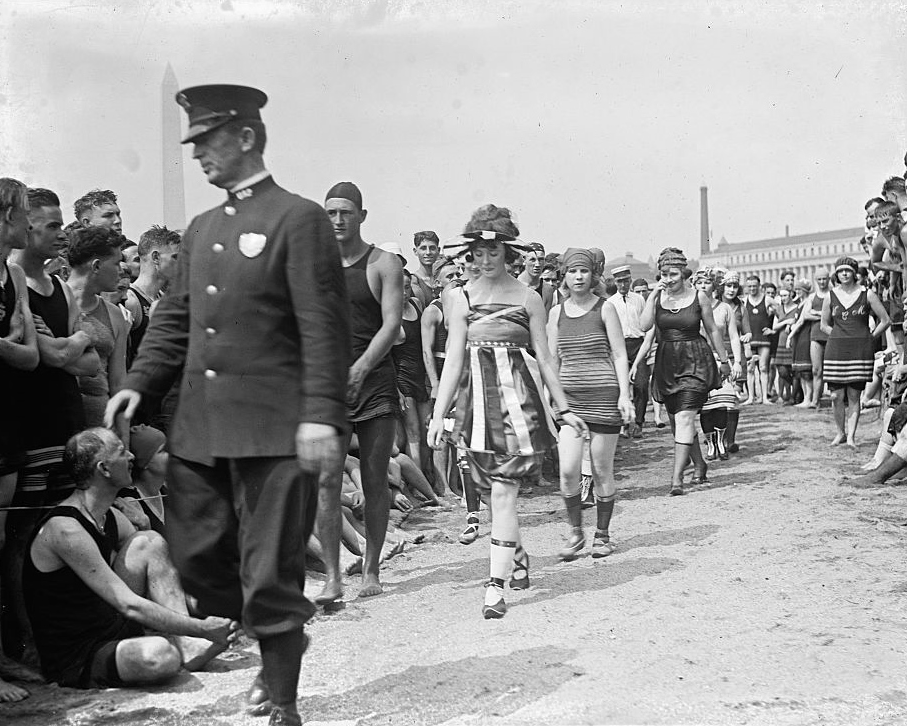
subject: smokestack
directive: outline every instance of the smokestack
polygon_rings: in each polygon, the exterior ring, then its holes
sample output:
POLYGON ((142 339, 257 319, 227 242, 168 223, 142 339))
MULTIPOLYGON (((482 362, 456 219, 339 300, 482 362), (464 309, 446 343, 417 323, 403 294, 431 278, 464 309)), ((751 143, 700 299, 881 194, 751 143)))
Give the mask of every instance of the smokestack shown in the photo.
POLYGON ((162 176, 163 220, 165 225, 172 229, 182 229, 186 226, 183 175, 183 164, 182 147, 180 143, 180 112, 175 97, 179 90, 177 79, 171 66, 168 62, 161 86, 162 99, 162 176))
POLYGON ((701 227, 701 254, 706 254, 710 251, 709 236, 710 238, 709 228, 708 211, 707 186, 700 187, 701 227))
POLYGON ((785 225, 785 237, 789 237, 789 225, 785 225))

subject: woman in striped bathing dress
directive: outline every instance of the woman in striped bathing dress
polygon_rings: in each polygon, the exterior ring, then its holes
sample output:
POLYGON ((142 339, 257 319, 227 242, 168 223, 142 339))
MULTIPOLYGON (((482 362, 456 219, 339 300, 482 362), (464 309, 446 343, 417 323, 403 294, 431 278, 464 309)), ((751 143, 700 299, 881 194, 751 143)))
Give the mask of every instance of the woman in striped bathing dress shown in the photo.
MULTIPOLYGON (((610 539, 609 526, 614 507, 616 491, 613 468, 615 448, 622 425, 634 419, 634 409, 630 396, 628 364, 623 333, 618 315, 613 306, 591 292, 598 282, 592 253, 584 249, 569 248, 562 257, 563 279, 570 296, 550 311, 548 326, 549 345, 569 408, 585 422, 590 432, 590 448, 597 523, 592 549, 592 558, 608 557, 616 548, 610 539)), ((565 561, 574 559, 586 545, 582 525, 582 497, 580 479, 584 438, 567 426, 559 432, 560 485, 570 529, 570 537, 558 556, 565 561)))
POLYGON ((889 314, 875 293, 860 286, 857 281, 858 264, 853 258, 841 257, 836 261, 833 279, 837 284, 823 302, 821 318, 822 332, 828 336, 823 365, 823 377, 831 392, 833 412, 838 431, 831 443, 835 445, 846 442, 848 446, 855 447, 855 436, 860 414, 860 397, 865 386, 872 378, 874 357, 872 340, 885 333, 890 324, 889 314), (869 325, 870 312, 876 321, 872 330, 869 325))
POLYGON ((534 482, 543 452, 555 443, 555 430, 543 381, 565 423, 587 437, 589 431, 583 421, 571 411, 552 365, 545 333, 546 313, 539 295, 509 275, 505 266, 519 256, 518 230, 507 209, 487 205, 474 212, 461 241, 473 255, 482 276, 452 299, 451 310, 444 312, 449 322, 447 356, 427 436, 432 447, 441 447, 444 437, 443 418, 456 398, 456 415, 453 430, 447 437, 456 445, 465 449, 473 481, 490 503, 491 517, 490 578, 487 584, 483 612, 485 618, 502 618, 506 611, 503 595, 504 581, 512 571, 511 589, 523 589, 529 585, 529 558, 521 544, 517 514, 517 497, 521 481, 534 482))

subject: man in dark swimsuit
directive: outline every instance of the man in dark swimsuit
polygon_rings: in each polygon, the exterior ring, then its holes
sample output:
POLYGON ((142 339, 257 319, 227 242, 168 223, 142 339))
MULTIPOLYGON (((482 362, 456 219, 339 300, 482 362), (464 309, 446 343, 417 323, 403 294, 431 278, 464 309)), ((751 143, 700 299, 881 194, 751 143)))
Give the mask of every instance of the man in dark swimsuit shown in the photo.
POLYGON ((159 682, 175 675, 181 667, 198 670, 233 641, 239 623, 220 617, 192 618, 188 613, 186 599, 163 538, 153 531, 136 531, 123 514, 111 507, 121 488, 131 484, 132 455, 112 431, 96 428, 77 433, 66 445, 63 465, 76 484, 75 491, 47 514, 36 530, 27 550, 23 579, 24 592, 45 678, 68 687, 115 687, 159 682), (159 635, 146 635, 144 628, 158 631, 159 635))
POLYGON ((7 522, 7 543, 3 558, 3 575, 8 592, 13 594, 12 607, 7 609, 7 632, 19 632, 22 646, 29 648, 31 644, 30 628, 21 594, 21 570, 27 539, 42 512, 38 507, 54 503, 67 496, 73 485, 58 473, 66 441, 86 425, 76 375, 95 375, 100 363, 87 333, 76 329, 79 311, 69 287, 58 278, 48 274, 45 263, 58 257, 68 246, 68 238, 64 230, 59 198, 52 190, 35 188, 28 190, 30 230, 26 247, 16 251, 11 257, 25 272, 28 287, 29 305, 35 324, 40 361, 36 369, 20 376, 20 395, 23 402, 19 419, 25 452, 18 478, 16 493, 7 522))
MULTIPOLYGON (((366 217, 360 190, 352 182, 341 182, 330 189, 326 195, 325 208, 332 223, 344 270, 351 311, 350 324, 353 362, 349 370, 347 393, 348 417, 358 436, 364 498, 364 514, 367 544, 364 557, 362 584, 359 597, 380 595, 379 565, 388 523, 390 497, 387 482, 387 467, 394 440, 399 405, 394 364, 389 353, 401 330, 403 295, 402 265, 396 255, 381 250, 363 241, 359 230, 366 217)), ((339 547, 341 528, 340 493, 341 473, 338 469, 329 486, 322 485, 319 495, 318 533, 324 549, 327 580, 317 602, 325 604, 342 597, 342 582, 339 569, 339 547)))
POLYGON ((138 247, 140 266, 139 274, 128 290, 125 305, 132 315, 129 352, 127 359, 127 368, 131 365, 147 328, 152 304, 160 298, 163 288, 174 272, 180 241, 180 234, 165 227, 155 225, 141 235, 138 247))

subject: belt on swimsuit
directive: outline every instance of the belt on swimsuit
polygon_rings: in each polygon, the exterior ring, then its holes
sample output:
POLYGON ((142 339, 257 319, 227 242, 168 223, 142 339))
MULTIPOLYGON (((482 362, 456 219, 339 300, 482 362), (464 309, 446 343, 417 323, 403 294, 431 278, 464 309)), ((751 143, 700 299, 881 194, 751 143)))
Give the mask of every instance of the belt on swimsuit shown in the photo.
POLYGON ((702 338, 698 331, 691 331, 673 328, 669 328, 660 331, 661 341, 666 342, 694 341, 702 338))
POLYGON ((524 346, 518 344, 506 341, 493 341, 471 340, 467 340, 467 347, 486 347, 509 348, 520 348, 524 346))

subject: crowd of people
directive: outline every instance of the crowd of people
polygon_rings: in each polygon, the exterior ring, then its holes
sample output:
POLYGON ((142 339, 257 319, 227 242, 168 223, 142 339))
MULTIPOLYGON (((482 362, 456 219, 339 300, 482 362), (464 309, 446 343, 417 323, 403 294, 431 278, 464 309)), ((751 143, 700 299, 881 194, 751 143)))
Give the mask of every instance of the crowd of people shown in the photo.
MULTIPOLYGON (((519 535, 519 487, 538 483, 546 456, 558 472, 567 528, 559 559, 573 561, 586 549, 583 509, 596 509, 590 556, 603 559, 620 550, 609 532, 617 493, 613 460, 620 440, 644 437, 649 405, 655 429, 670 426, 675 446, 668 491, 674 497, 708 481, 709 465, 739 452, 736 436, 741 407, 778 403, 816 409, 827 385, 839 434, 832 443, 854 445, 860 410, 879 401, 890 407, 869 476, 880 481, 907 466, 907 404, 898 405, 907 379, 903 356, 904 181, 894 178, 867 207, 867 267, 846 256, 811 282, 784 271, 777 285, 721 268, 693 270, 680 248, 662 250, 654 281, 633 277, 629 266, 608 267, 602 250, 572 247, 558 255, 522 238, 509 210, 489 204, 477 209, 453 239, 424 230, 413 235, 414 270, 395 246, 374 246, 362 238, 367 215, 361 190, 352 181, 333 184, 320 205, 281 189, 264 166, 263 92, 239 86, 200 86, 178 94, 190 121, 187 138, 208 182, 228 192, 226 200, 177 231, 154 225, 133 242, 124 237, 116 193, 93 189, 75 202, 70 225, 55 192, 0 178, 0 530, 4 671, 20 681, 41 678, 9 658, 39 666, 45 679, 73 687, 121 686, 162 681, 181 669, 200 669, 235 640, 240 627, 261 646, 262 668, 248 695, 249 709, 276 724, 300 723, 295 703, 300 661, 309 642, 303 627, 316 609, 343 599, 344 576, 361 572, 360 598, 382 594, 380 564, 403 548, 407 534, 389 524, 390 511, 463 503, 466 518, 458 541, 467 546, 480 537, 483 505, 490 520, 489 574, 481 613, 488 620, 506 615, 505 590, 530 587, 530 558, 519 535), (324 587, 312 603, 304 595, 306 570, 324 572, 324 587)), ((25 688, 0 680, 0 702, 25 698, 25 688)))

